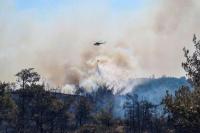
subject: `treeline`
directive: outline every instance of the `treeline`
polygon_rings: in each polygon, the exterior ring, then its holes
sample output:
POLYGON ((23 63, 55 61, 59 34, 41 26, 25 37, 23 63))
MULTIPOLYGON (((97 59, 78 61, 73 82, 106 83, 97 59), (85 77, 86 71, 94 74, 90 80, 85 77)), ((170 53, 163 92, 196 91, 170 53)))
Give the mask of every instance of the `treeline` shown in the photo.
POLYGON ((99 133, 106 132, 110 133, 135 132, 142 132, 146 131, 151 132, 159 132, 163 129, 158 126, 160 120, 155 115, 153 111, 155 108, 154 106, 146 101, 139 101, 136 97, 136 95, 132 95, 130 94, 126 96, 126 103, 124 104, 125 116, 124 118, 119 118, 115 117, 114 112, 115 96, 112 89, 108 89, 109 87, 105 85, 101 85, 95 90, 89 93, 85 89, 78 86, 76 87, 76 91, 74 95, 61 94, 49 91, 48 92, 44 85, 39 83, 40 77, 38 73, 34 72, 32 68, 28 69, 24 69, 16 74, 17 80, 14 88, 18 88, 17 90, 13 90, 13 84, 0 83, 0 132, 11 133, 56 133, 81 132, 91 133, 99 133))
POLYGON ((122 112, 124 117, 118 117, 115 115, 116 111, 116 104, 119 104, 116 98, 118 96, 113 93, 113 89, 109 89, 110 87, 106 85, 99 85, 96 90, 88 92, 83 88, 77 85, 76 88, 75 94, 71 95, 52 92, 42 83, 40 81, 40 75, 31 68, 22 70, 16 74, 17 82, 12 84, 0 82, 0 133, 103 133, 101 132, 108 133, 196 133, 200 132, 200 91, 199 87, 200 81, 200 42, 194 37, 193 41, 195 45, 195 50, 193 55, 189 55, 189 50, 184 49, 186 60, 182 65, 186 72, 189 80, 192 86, 192 89, 186 86, 182 87, 173 95, 168 92, 159 105, 155 105, 145 100, 139 100, 138 96, 133 92, 122 97, 125 97, 122 112))

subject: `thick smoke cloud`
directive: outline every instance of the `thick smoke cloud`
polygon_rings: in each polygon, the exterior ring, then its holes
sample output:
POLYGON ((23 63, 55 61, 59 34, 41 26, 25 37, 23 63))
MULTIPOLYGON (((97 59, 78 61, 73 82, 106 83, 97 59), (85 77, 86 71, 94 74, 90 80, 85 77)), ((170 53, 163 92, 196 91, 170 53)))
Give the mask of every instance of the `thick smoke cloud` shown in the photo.
POLYGON ((199 33, 200 11, 200 3, 196 0, 164 0, 153 2, 149 6, 147 5, 140 9, 114 13, 111 10, 107 1, 99 2, 97 7, 94 1, 88 1, 83 3, 75 4, 71 7, 60 7, 59 11, 52 13, 44 18, 37 13, 34 9, 22 10, 16 10, 14 1, 4 2, 0 1, 0 62, 1 80, 14 80, 13 75, 22 68, 27 67, 34 67, 44 77, 54 85, 77 84, 87 84, 92 83, 96 78, 94 73, 97 67, 97 60, 99 60, 99 68, 105 81, 116 86, 126 86, 131 78, 149 76, 153 74, 160 76, 165 74, 179 76, 184 74, 181 68, 181 62, 183 59, 183 54, 182 49, 184 46, 189 47, 194 33, 199 33), (106 41, 106 44, 99 47, 91 45, 98 40, 106 41))

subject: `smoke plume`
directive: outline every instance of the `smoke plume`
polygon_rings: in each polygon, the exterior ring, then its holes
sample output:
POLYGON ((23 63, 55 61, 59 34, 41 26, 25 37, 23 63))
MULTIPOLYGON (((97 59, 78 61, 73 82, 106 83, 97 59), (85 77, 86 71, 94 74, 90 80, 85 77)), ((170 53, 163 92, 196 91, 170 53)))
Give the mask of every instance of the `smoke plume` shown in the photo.
POLYGON ((16 9, 15 1, 0 2, 0 70, 1 72, 0 79, 10 81, 14 80, 13 75, 21 69, 25 67, 33 67, 45 78, 50 82, 55 85, 81 84, 89 87, 94 86, 93 81, 97 82, 98 78, 95 74, 97 66, 97 60, 101 75, 105 82, 115 86, 119 86, 122 88, 128 84, 130 79, 137 77, 142 77, 149 76, 153 74, 160 76, 165 74, 179 76, 184 74, 180 65, 183 59, 182 47, 190 47, 191 40, 194 33, 198 35, 199 31, 198 27, 200 20, 200 3, 196 0, 162 0, 160 1, 152 1, 147 5, 140 9, 127 11, 120 11, 116 14, 110 9, 107 1, 99 2, 97 7, 94 1, 80 2, 70 7, 60 7, 58 11, 50 14, 48 17, 38 15, 37 11, 33 9, 19 10, 16 9), (106 44, 96 47, 92 44, 96 41, 106 41, 106 44))

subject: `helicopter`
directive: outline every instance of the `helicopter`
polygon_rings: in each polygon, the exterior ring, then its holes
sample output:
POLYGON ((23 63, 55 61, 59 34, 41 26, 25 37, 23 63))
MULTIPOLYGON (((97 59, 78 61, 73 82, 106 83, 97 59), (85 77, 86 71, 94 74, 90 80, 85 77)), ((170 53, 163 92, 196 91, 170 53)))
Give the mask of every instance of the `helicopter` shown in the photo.
POLYGON ((98 41, 96 42, 92 45, 99 46, 106 43, 107 42, 102 42, 98 41))

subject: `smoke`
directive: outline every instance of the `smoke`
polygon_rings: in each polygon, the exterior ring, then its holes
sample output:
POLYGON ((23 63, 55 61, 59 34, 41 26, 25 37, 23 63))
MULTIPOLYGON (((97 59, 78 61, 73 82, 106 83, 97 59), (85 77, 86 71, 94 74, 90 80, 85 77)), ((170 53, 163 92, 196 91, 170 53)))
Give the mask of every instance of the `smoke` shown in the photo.
POLYGON ((183 55, 182 48, 185 46, 189 47, 194 33, 199 33, 198 27, 200 20, 200 2, 193 0, 162 0, 160 1, 149 1, 149 6, 145 5, 141 9, 126 11, 113 11, 110 7, 108 1, 102 1, 97 4, 93 1, 80 2, 70 6, 61 6, 57 12, 50 12, 47 8, 45 13, 42 12, 38 13, 36 9, 28 9, 20 10, 16 9, 15 1, 0 2, 0 70, 1 72, 0 79, 10 81, 14 80, 13 75, 21 69, 25 67, 34 67, 44 77, 50 82, 55 85, 66 85, 68 89, 70 84, 79 84, 89 87, 95 87, 94 82, 104 79, 100 82, 105 82, 115 87, 121 88, 125 87, 129 84, 129 80, 138 77, 142 77, 149 76, 153 74, 160 76, 165 74, 179 76, 184 74, 180 65, 183 59, 183 55), (92 46, 94 41, 106 41, 106 44, 99 47, 92 46), (96 74, 97 60, 99 61, 99 68, 101 72, 100 80, 96 74))

